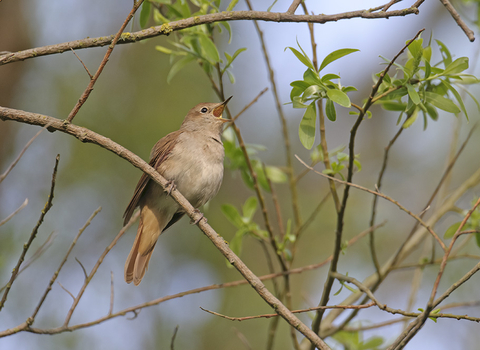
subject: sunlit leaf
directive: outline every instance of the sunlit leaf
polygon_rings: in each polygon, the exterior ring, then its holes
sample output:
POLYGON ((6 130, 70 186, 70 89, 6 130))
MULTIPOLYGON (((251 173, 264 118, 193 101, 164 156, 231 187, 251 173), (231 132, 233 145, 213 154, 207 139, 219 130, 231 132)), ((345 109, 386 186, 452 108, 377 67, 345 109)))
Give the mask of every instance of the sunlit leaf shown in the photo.
POLYGON ((186 56, 175 63, 171 68, 168 74, 167 79, 167 83, 169 83, 176 74, 189 63, 193 61, 195 58, 191 56, 186 56))
POLYGON ((457 223, 452 224, 446 231, 444 235, 444 238, 447 239, 452 238, 460 226, 461 224, 461 222, 457 222, 457 223))
POLYGON ((299 127, 299 137, 302 144, 306 149, 311 149, 314 143, 315 139, 316 112, 315 102, 312 102, 307 108, 299 127))
POLYGON ((336 119, 336 112, 334 104, 332 100, 331 99, 327 99, 326 101, 326 105, 325 109, 327 118, 331 121, 335 121, 336 119))
POLYGON ((232 11, 235 6, 237 5, 238 1, 239 0, 232 0, 228 6, 226 10, 228 13, 228 11, 232 11))
POLYGON ((467 57, 460 57, 454 61, 446 67, 443 73, 445 75, 452 75, 460 73, 469 68, 469 61, 467 57))
POLYGON ((349 98, 343 91, 335 89, 328 89, 327 92, 327 96, 334 102, 344 107, 350 108, 351 107, 351 103, 349 98))
POLYGON ((202 47, 203 51, 205 54, 205 58, 213 65, 219 62, 220 60, 219 54, 217 49, 215 45, 211 39, 206 35, 199 35, 198 37, 200 44, 202 47))
POLYGON ((420 102, 420 98, 417 92, 414 87, 410 84, 406 84, 407 89, 408 93, 409 96, 412 101, 415 105, 418 105, 420 102))
POLYGON ((242 209, 243 209, 243 216, 250 220, 251 220, 254 214, 257 209, 258 203, 258 201, 256 197, 252 196, 253 197, 249 197, 245 202, 242 209))
POLYGON ((151 7, 151 3, 148 1, 144 1, 142 5, 142 8, 140 14, 140 20, 139 20, 141 28, 145 28, 148 22, 148 20, 150 16, 151 7))
POLYGON ((291 50, 294 54, 304 65, 313 70, 315 70, 313 64, 309 58, 307 57, 309 56, 304 55, 294 48, 292 47, 286 47, 291 50))
POLYGON ((434 106, 445 111, 452 113, 459 113, 460 111, 459 107, 455 105, 456 104, 449 99, 448 99, 436 93, 431 92, 426 90, 425 95, 428 101, 429 102, 434 106))
POLYGON ((244 224, 242 219, 236 208, 233 205, 229 204, 223 204, 221 207, 221 211, 225 216, 235 227, 239 228, 243 226, 244 224))
POLYGON ((357 49, 351 49, 345 48, 347 49, 341 49, 334 51, 326 56, 322 62, 320 66, 319 71, 323 70, 326 66, 338 59, 357 51, 360 51, 357 49))

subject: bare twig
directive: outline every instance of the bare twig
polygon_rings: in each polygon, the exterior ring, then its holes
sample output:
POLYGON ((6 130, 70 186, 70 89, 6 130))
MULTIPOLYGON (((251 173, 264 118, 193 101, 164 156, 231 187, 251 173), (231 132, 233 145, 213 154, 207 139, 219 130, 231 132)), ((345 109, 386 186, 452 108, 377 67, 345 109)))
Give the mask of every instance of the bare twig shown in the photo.
POLYGON ((464 21, 463 21, 458 13, 452 5, 449 0, 440 0, 440 1, 450 13, 453 18, 464 32, 472 43, 475 39, 474 32, 469 28, 468 27, 464 21))
MULTIPOLYGON (((321 309, 362 309, 369 308, 375 305, 373 301, 369 303, 362 305, 342 305, 324 306, 307 308, 307 309, 293 310, 290 312, 295 313, 302 313, 314 311, 321 309)), ((223 318, 234 321, 242 321, 263 318, 270 318, 280 316, 277 314, 266 314, 253 316, 239 317, 232 317, 228 316, 200 307, 200 309, 204 311, 223 318)))
POLYGON ((268 91, 268 87, 266 87, 248 104, 239 112, 232 118, 232 122, 235 122, 238 118, 239 117, 255 103, 256 103, 261 96, 267 91, 268 91))
POLYGON ((53 204, 54 191, 58 166, 60 155, 57 155, 53 171, 51 183, 50 192, 46 203, 41 213, 40 217, 29 238, 27 242, 23 245, 23 249, 18 260, 16 265, 13 270, 9 281, 7 284, 0 303, 0 311, 2 310, 6 301, 9 292, 20 270, 20 266, 21 266, 25 258, 26 254, 30 247, 33 241, 36 237, 38 230, 44 219, 47 212, 49 211, 53 204))
MULTIPOLYGON (((282 128, 283 140, 285 149, 286 165, 287 165, 286 172, 288 177, 290 190, 292 198, 292 206, 294 218, 294 228, 300 227, 302 223, 298 201, 298 196, 297 185, 295 181, 295 176, 293 166, 291 145, 288 127, 277 88, 274 71, 270 62, 270 57, 268 53, 263 33, 257 21, 253 20, 262 48, 263 54, 267 68, 275 104, 282 128)), ((249 10, 253 12, 253 9, 250 0, 246 0, 249 10)))
MULTIPOLYGON (((115 36, 112 41, 108 48, 106 53, 100 65, 95 74, 91 79, 87 87, 68 116, 66 121, 70 123, 76 115, 89 96, 96 82, 103 70, 114 48, 128 23, 134 15, 138 8, 140 7, 144 0, 135 1, 132 9, 125 20, 120 29, 115 36)), ((73 47, 69 49, 73 51, 73 47)))
POLYGON ((431 235, 435 238, 444 251, 447 249, 444 243, 428 224, 423 221, 420 217, 409 210, 399 203, 399 202, 384 194, 376 191, 374 191, 362 186, 335 178, 315 170, 308 165, 296 155, 295 155, 298 160, 306 167, 313 171, 317 174, 327 178, 334 179, 334 181, 353 187, 380 197, 389 201, 397 206, 402 210, 419 222, 422 226, 426 228, 431 235))
POLYGON ((174 344, 177 333, 178 333, 179 325, 177 325, 174 330, 171 341, 170 345, 170 349, 173 350, 174 350, 174 344))
POLYGON ((46 298, 57 278, 62 268, 66 262, 70 254, 81 235, 90 224, 94 217, 101 211, 101 206, 95 210, 84 225, 79 231, 72 242, 63 259, 58 268, 54 273, 45 291, 31 316, 27 320, 26 322, 29 326, 33 324, 35 318, 44 302, 46 298))
POLYGON ((110 306, 108 315, 112 315, 114 306, 114 275, 112 270, 111 273, 111 285, 110 302, 110 306))
POLYGON ((25 208, 28 203, 28 197, 15 211, 4 219, 5 220, 0 221, 0 226, 4 225, 5 224, 12 218, 16 215, 24 208, 25 208))
POLYGON ((75 298, 73 294, 67 289, 58 281, 57 282, 62 289, 71 296, 74 301, 75 299, 75 298))
POLYGON ((8 169, 1 175, 0 176, 0 184, 16 165, 19 161, 25 152, 28 148, 33 142, 49 125, 47 124, 32 137, 27 143, 17 157, 10 165, 8 169))
POLYGON ((105 257, 116 244, 130 226, 137 220, 139 216, 139 211, 132 216, 132 217, 128 223, 122 228, 114 239, 110 244, 104 251, 99 258, 88 276, 86 276, 85 280, 72 305, 67 314, 66 318, 64 322, 64 326, 68 326, 70 320, 85 290, 93 277, 96 273, 98 269, 103 261, 105 257))
POLYGON ((92 75, 84 63, 76 53, 72 47, 71 50, 83 66, 90 78, 91 79, 93 79, 93 76, 92 75))
MULTIPOLYGON (((334 256, 330 265, 330 273, 335 272, 336 272, 341 250, 342 238, 345 212, 349 195, 350 185, 352 181, 354 169, 354 163, 355 155, 354 148, 356 133, 365 115, 371 106, 373 99, 377 93, 379 88, 382 83, 385 76, 391 67, 398 58, 408 47, 425 29, 422 29, 410 40, 406 44, 389 63, 380 75, 370 94, 358 116, 357 119, 350 132, 349 149, 348 169, 346 185, 343 194, 341 206, 337 216, 337 226, 335 236, 334 256)), ((320 306, 324 306, 328 303, 334 280, 333 276, 330 274, 327 278, 319 305, 320 306)), ((325 310, 319 310, 313 323, 312 329, 317 335, 320 330, 320 324, 325 310)), ((437 235, 430 229, 431 233, 435 236, 437 235)), ((444 243, 439 239, 438 239, 442 245, 444 243)), ((334 179, 332 176, 328 178, 334 179)))
MULTIPOLYGON (((402 125, 398 131, 385 148, 384 152, 384 156, 382 165, 376 184, 377 193, 378 191, 379 193, 382 185, 382 180, 387 166, 389 151, 404 129, 402 125)), ((375 241, 374 230, 370 234, 370 239, 369 244, 371 256, 377 273, 380 278, 380 264, 379 264, 375 248, 375 241)), ((374 196, 373 200, 371 216, 370 221, 370 226, 373 226, 375 224, 376 212, 378 197, 374 196)))

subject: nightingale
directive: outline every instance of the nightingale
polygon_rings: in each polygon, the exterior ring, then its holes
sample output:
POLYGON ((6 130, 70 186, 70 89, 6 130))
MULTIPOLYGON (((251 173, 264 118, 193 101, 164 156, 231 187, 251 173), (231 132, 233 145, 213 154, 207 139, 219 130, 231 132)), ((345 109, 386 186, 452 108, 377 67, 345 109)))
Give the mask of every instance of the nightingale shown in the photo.
POLYGON ((173 132, 160 139, 155 145, 151 151, 149 164, 169 181, 169 188, 167 192, 144 173, 141 177, 135 189, 134 194, 124 213, 124 225, 129 221, 136 207, 140 207, 140 219, 136 237, 125 264, 124 277, 126 282, 139 285, 148 268, 149 262, 157 241, 161 233, 178 221, 185 213, 169 194, 173 188, 177 188, 195 208, 199 208, 216 195, 222 183, 223 173, 224 148, 221 138, 224 123, 230 121, 221 117, 226 105, 231 97, 221 103, 201 103, 192 108, 186 116, 179 130, 173 132))

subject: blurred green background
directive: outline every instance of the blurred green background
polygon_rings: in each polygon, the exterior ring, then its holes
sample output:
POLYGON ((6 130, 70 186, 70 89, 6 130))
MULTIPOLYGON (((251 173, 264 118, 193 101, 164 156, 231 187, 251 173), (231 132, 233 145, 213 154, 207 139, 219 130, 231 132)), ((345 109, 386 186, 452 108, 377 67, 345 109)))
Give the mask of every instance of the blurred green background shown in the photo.
MULTIPOLYGON (((113 154, 63 134, 43 132, 0 187, 0 220, 7 216, 28 197, 28 207, 0 229, 0 285, 4 285, 47 199, 55 156, 61 154, 54 203, 30 251, 31 255, 53 231, 56 238, 48 251, 16 280, 0 319, 0 331, 17 325, 29 317, 76 233, 98 206, 103 208, 80 239, 57 280, 75 295, 83 282, 83 272, 74 258, 78 258, 89 271, 122 226, 122 215, 141 172, 113 154)), ((81 109, 74 122, 114 140, 145 159, 156 140, 178 128, 188 110, 198 102, 218 102, 203 71, 195 64, 188 65, 168 85, 165 80, 170 68, 169 57, 154 50, 155 45, 168 46, 168 37, 160 37, 137 43, 117 46, 86 104, 81 109)), ((252 349, 264 349, 270 320, 255 320, 235 323, 204 313, 199 306, 231 316, 248 316, 272 311, 248 285, 182 297, 141 311, 136 319, 117 318, 84 330, 51 336, 23 333, 0 339, 0 349, 168 349, 175 327, 179 325, 175 349, 247 349, 239 334, 246 338, 252 349)), ((206 285, 242 279, 234 269, 227 268, 222 256, 201 232, 184 218, 161 237, 143 283, 136 288, 123 282, 123 267, 137 228, 131 228, 105 260, 74 313, 72 324, 94 320, 108 313, 110 293, 110 271, 115 275, 115 311, 163 296, 206 285)), ((432 33, 458 57, 469 56, 471 68, 477 66, 479 42, 471 43, 439 2, 428 2, 421 6, 419 15, 379 20, 352 19, 315 26, 319 58, 339 48, 357 48, 362 51, 329 65, 330 72, 342 75, 342 84, 356 86, 360 91, 348 95, 358 105, 370 92, 373 74, 382 70, 380 55, 391 59, 420 28, 425 28, 424 39, 432 33)), ((132 1, 17 0, 0 2, 0 51, 13 51, 116 33, 132 6, 132 1)), ((65 119, 89 81, 83 67, 71 52, 0 66, 0 105, 65 119)), ((392 151, 383 191, 418 214, 442 175, 457 119, 445 113, 425 131, 419 122, 405 132, 392 151)), ((239 47, 249 48, 234 62, 235 85, 225 81, 227 95, 235 96, 229 105, 235 115, 264 88, 270 86, 258 38, 251 21, 232 22, 233 38, 229 45, 226 35, 217 37, 220 52, 234 53, 239 47)), ((283 103, 289 102, 290 82, 301 78, 304 68, 285 47, 296 46, 295 39, 310 53, 307 24, 261 23, 283 103)), ((285 165, 281 129, 270 90, 237 121, 246 142, 267 146, 258 156, 269 165, 285 165)), ((365 121, 359 130, 357 148, 364 169, 353 180, 372 189, 380 167, 383 150, 396 131, 396 115, 373 108, 374 118, 365 121)), ((477 349, 480 338, 477 324, 440 319, 436 324, 429 321, 407 349, 477 349)), ((335 222, 334 208, 330 200, 299 242, 294 268, 323 261, 332 251, 335 222)), ((236 230, 220 212, 222 202, 240 207, 254 193, 243 184, 239 173, 227 171, 219 194, 204 211, 209 223, 228 241, 236 230)), ((392 205, 380 202, 378 221, 388 219, 388 224, 378 231, 379 259, 384 262, 408 233, 414 221, 392 205)), ((10 122, 0 122, 0 173, 5 170, 39 128, 10 122)), ((320 298, 327 269, 323 268, 291 277, 294 308, 315 307, 320 298)), ((55 283, 34 325, 43 328, 61 326, 72 298, 55 283)), ((383 302, 394 308, 406 307, 413 271, 394 272, 376 295, 383 302)), ((353 190, 347 213, 345 238, 350 238, 367 228, 372 196, 353 190)), ((340 270, 360 280, 374 272, 365 240, 349 248, 340 261, 340 270)), ((299 183, 301 213, 304 220, 328 191, 327 182, 310 173, 299 183)), ((450 188, 455 188, 480 166, 478 129, 454 172, 450 188)), ((346 109, 338 110, 336 123, 327 122, 327 135, 330 149, 346 143, 353 120, 346 109)), ((244 242, 242 259, 258 276, 269 272, 261 246, 251 237, 244 242)), ((325 3, 306 2, 313 13, 335 13, 380 5, 378 1, 341 1, 325 3)), ((294 153, 307 160, 309 153, 298 141, 298 125, 303 111, 284 105, 294 153)), ((472 261, 462 260, 451 263, 440 288, 441 292, 472 266, 472 261)), ((92 73, 96 71, 107 47, 76 51, 92 73)), ((477 276, 453 295, 450 301, 476 300, 480 281, 477 276)), ((415 309, 424 306, 437 271, 427 267, 415 309)), ((281 321, 274 349, 291 349, 291 343, 285 322, 281 321)), ((287 220, 291 215, 288 185, 275 185, 287 220)), ((461 140, 479 119, 475 106, 467 99, 471 122, 462 121, 461 140)), ((390 340, 402 329, 400 324, 364 334, 368 337, 377 333, 390 340)), ((393 317, 371 308, 359 318, 376 322, 393 317)), ((435 227, 441 232, 458 219, 452 213, 435 227)), ((291 2, 279 0, 272 11, 285 11, 291 2)), ((454 311, 479 317, 480 307, 454 311)), ((272 0, 254 2, 255 9, 266 10, 272 0)), ((467 208, 478 187, 458 204, 467 208)), ((330 304, 342 301, 350 293, 344 289, 330 304)), ((309 325, 311 316, 302 314, 300 318, 309 325)), ((134 26, 126 30, 139 30, 137 17, 134 26)), ((275 213, 268 194, 271 217, 275 213)), ((241 0, 236 9, 247 9, 241 0)), ((472 246, 470 252, 477 254, 479 248, 472 246)), ((295 161, 296 172, 304 169, 295 161)), ((418 253, 409 262, 418 262, 418 253)))

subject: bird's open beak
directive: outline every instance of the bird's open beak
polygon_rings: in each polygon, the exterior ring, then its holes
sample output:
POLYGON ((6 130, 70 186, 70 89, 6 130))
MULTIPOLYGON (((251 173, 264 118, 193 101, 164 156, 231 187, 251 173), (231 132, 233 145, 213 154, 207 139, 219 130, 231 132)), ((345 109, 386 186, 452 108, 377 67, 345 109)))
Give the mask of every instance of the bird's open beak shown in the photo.
POLYGON ((231 120, 227 119, 223 119, 222 117, 222 114, 226 105, 230 100, 233 96, 228 97, 223 103, 219 104, 218 106, 213 109, 213 115, 218 118, 222 121, 227 122, 231 120))

